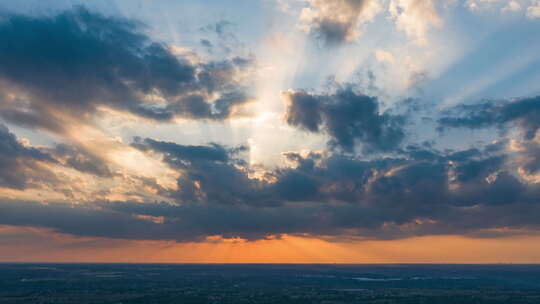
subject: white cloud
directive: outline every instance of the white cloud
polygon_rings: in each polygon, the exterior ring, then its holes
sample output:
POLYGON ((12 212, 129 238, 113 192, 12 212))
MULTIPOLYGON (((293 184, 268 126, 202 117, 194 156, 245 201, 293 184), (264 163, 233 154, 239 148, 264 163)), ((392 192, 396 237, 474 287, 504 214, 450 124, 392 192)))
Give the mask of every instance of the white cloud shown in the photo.
POLYGON ((378 61, 382 63, 394 63, 396 60, 394 55, 387 51, 381 49, 377 49, 374 54, 377 60, 378 61))
POLYGON ((358 39, 361 33, 363 25, 373 20, 382 10, 380 0, 308 0, 309 6, 303 9, 300 17, 302 29, 319 37, 330 43, 339 43, 352 41, 358 39))
POLYGON ((509 1, 507 5, 501 10, 505 12, 508 11, 513 12, 517 12, 521 10, 522 8, 521 4, 519 2, 515 1, 509 1))
POLYGON ((535 0, 527 9, 527 16, 530 18, 540 18, 540 0, 535 0))
POLYGON ((471 10, 475 11, 485 9, 492 8, 495 6, 493 5, 501 4, 501 0, 468 0, 465 2, 465 6, 471 10))
POLYGON ((393 19, 395 20, 397 29, 404 32, 418 43, 422 45, 427 44, 427 34, 431 26, 432 27, 438 27, 442 25, 442 20, 439 16, 432 0, 391 0, 388 10, 393 19))
POLYGON ((526 8, 525 12, 527 17, 532 18, 540 18, 540 0, 466 0, 464 5, 472 11, 499 10, 504 13, 515 13, 520 12, 525 10, 522 9, 526 8))

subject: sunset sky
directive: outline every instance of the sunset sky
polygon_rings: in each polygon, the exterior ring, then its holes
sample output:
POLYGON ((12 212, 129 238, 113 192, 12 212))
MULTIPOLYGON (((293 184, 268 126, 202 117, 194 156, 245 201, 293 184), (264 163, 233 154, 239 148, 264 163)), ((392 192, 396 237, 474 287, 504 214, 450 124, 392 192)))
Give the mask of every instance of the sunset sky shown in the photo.
POLYGON ((109 262, 328 263, 540 263, 540 0, 114 0, 21 0, 0 2, 0 261, 109 262))

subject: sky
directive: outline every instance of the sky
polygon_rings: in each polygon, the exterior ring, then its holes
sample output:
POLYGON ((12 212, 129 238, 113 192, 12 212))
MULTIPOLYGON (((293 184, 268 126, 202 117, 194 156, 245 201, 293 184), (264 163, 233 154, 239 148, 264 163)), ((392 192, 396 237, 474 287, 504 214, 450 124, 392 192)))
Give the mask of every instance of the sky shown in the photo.
POLYGON ((540 0, 184 0, 140 1, 20 0, 0 2, 0 261, 37 262, 316 263, 540 263, 540 39, 540 0))

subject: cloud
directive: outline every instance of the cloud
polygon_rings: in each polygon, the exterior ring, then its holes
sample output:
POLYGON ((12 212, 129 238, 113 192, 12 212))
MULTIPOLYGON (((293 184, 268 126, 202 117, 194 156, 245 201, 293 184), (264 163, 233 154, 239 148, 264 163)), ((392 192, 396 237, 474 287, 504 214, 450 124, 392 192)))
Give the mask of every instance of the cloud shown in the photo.
MULTIPOLYGON (((117 176, 118 172, 112 170, 108 161, 101 156, 93 153, 81 146, 76 146, 62 143, 47 147, 43 146, 37 147, 30 145, 26 139, 17 138, 6 126, 0 124, 0 187, 15 190, 31 190, 26 193, 31 197, 36 194, 46 199, 52 196, 74 198, 74 193, 91 193, 95 190, 93 186, 105 180, 109 183, 113 183, 112 177, 125 178, 127 176, 117 176)), ((143 179, 145 178, 131 175, 129 179, 143 179)), ((7 195, 2 191, 0 191, 0 197, 7 195)), ((9 191, 5 193, 22 193, 9 191)))
POLYGON ((205 39, 201 40, 201 44, 210 52, 213 53, 216 51, 220 51, 225 54, 229 54, 243 49, 245 47, 238 38, 233 32, 233 28, 235 24, 229 21, 225 20, 220 20, 218 21, 207 25, 201 28, 201 31, 206 34, 212 34, 210 35, 216 39, 208 38, 211 40, 205 39), (213 43, 209 40, 216 41, 213 43))
POLYGON ((367 23, 373 20, 374 18, 381 10, 379 2, 375 0, 309 0, 309 6, 303 9, 300 18, 301 23, 304 30, 320 40, 327 45, 337 45, 355 40, 360 36, 362 26, 367 23))
POLYGON ((519 12, 522 8, 520 3, 516 1, 511 1, 501 10, 506 11, 515 12, 519 12))
POLYGON ((468 0, 464 3, 466 7, 473 11, 488 10, 499 10, 504 13, 519 13, 523 12, 526 17, 534 19, 540 17, 540 1, 536 0, 468 0))
MULTIPOLYGON (((220 229, 228 236, 237 236, 257 239, 280 233, 343 236, 391 239, 417 235, 455 233, 474 234, 480 231, 507 227, 523 229, 535 229, 537 223, 520 212, 538 210, 535 197, 540 191, 539 185, 520 179, 508 158, 503 144, 493 144, 480 149, 441 152, 425 146, 408 146, 400 150, 399 157, 365 160, 340 154, 312 152, 306 153, 287 152, 284 156, 292 166, 264 172, 263 178, 253 178, 255 172, 235 157, 239 150, 215 146, 185 146, 146 139, 146 145, 152 145, 157 153, 165 153, 164 160, 172 166, 190 174, 179 179, 179 190, 185 183, 195 182, 199 200, 190 201, 174 192, 170 194, 180 206, 169 206, 166 212, 147 212, 145 215, 183 217, 174 221, 207 223, 208 234, 219 233, 220 229), (219 219, 206 219, 215 212, 224 215, 219 219), (194 157, 193 151, 208 151, 200 157, 194 157), (501 216, 500 221, 492 216, 501 216), (196 221, 201 216, 205 219, 196 221)), ((123 208, 129 209, 131 204, 122 204, 123 208)))
POLYGON ((391 0, 386 8, 387 2, 375 0, 333 0, 329 1, 317 0, 311 0, 308 7, 304 8, 300 17, 301 26, 304 30, 320 40, 328 46, 337 45, 356 40, 360 37, 363 27, 374 19, 380 12, 387 8, 391 18, 395 20, 396 28, 400 30, 420 44, 426 44, 429 27, 438 27, 443 24, 434 4, 431 0, 391 0))
POLYGON ((431 0, 392 0, 389 5, 389 12, 392 18, 395 20, 397 29, 403 31, 408 36, 412 38, 419 44, 427 44, 427 34, 430 27, 438 27, 442 25, 442 21, 437 12, 435 6, 431 0))
POLYGON ((49 149, 49 153, 61 164, 66 167, 72 168, 80 172, 91 174, 100 177, 110 177, 113 175, 106 161, 99 156, 93 154, 83 148, 65 144, 57 144, 53 149, 49 149))
POLYGON ((471 10, 475 11, 476 10, 489 8, 495 5, 499 5, 502 1, 498 0, 467 0, 464 5, 471 10))
POLYGON ((537 0, 533 2, 533 4, 527 8, 527 13, 526 13, 529 18, 540 18, 540 1, 537 0))
POLYGON ((132 217, 128 215, 101 210, 87 206, 57 203, 56 204, 46 205, 35 202, 7 200, 4 199, 0 204, 0 209, 2 213, 1 221, 8 225, 30 226, 37 227, 46 227, 58 231, 80 236, 92 236, 116 238, 135 238, 136 234, 142 236, 142 239, 150 238, 152 225, 149 222, 132 217))
POLYGON ((387 112, 381 112, 377 98, 356 93, 351 87, 338 88, 334 93, 317 94, 304 91, 290 91, 283 93, 287 106, 285 119, 289 125, 312 132, 326 132, 331 138, 331 144, 338 146, 347 151, 352 151, 357 143, 363 144, 365 148, 380 151, 389 151, 398 147, 405 137, 403 128, 404 117, 393 115, 387 112))
POLYGON ((174 55, 166 44, 154 41, 144 33, 142 25, 134 21, 115 17, 108 17, 79 7, 53 16, 33 16, 4 14, 0 19, 0 102, 1 116, 7 121, 21 125, 63 132, 69 122, 90 122, 102 106, 154 121, 168 121, 175 118, 220 120, 232 117, 234 108, 251 100, 245 87, 241 82, 242 74, 251 63, 251 59, 235 57, 221 61, 193 62, 184 57, 174 55))
POLYGON ((463 128, 476 129, 496 126, 501 128, 512 122, 518 124, 524 131, 524 137, 527 139, 532 139, 540 127, 540 97, 530 97, 513 100, 490 101, 469 105, 459 105, 447 110, 444 116, 438 120, 441 129, 450 127, 455 128, 463 128))
POLYGON ((24 145, 19 142, 14 134, 10 132, 6 126, 0 124, 0 187, 5 187, 22 190, 35 183, 42 178, 49 179, 54 178, 48 170, 40 165, 42 163, 56 163, 55 159, 50 155, 36 148, 24 145))
MULTIPOLYGON (((537 136, 538 129, 540 128, 540 97, 530 97, 511 100, 485 101, 480 103, 465 105, 459 105, 447 110, 443 113, 443 117, 438 120, 439 126, 439 130, 444 130, 448 128, 458 128, 477 129, 495 127, 499 129, 503 134, 509 134, 506 140, 508 148, 507 165, 513 167, 515 171, 513 176, 508 175, 504 177, 507 182, 499 185, 502 192, 505 189, 520 189, 525 188, 517 182, 512 180, 516 176, 527 182, 536 183, 539 181, 537 175, 540 169, 540 151, 537 136), (516 126, 522 134, 522 138, 513 138, 512 133, 508 133, 510 126, 516 126)), ((499 194, 502 199, 505 195, 499 194)))
POLYGON ((234 156, 238 153, 245 151, 245 147, 229 148, 216 144, 205 146, 191 146, 179 145, 175 143, 158 141, 151 139, 145 139, 135 138, 133 146, 144 151, 157 153, 163 156, 163 161, 173 168, 180 171, 181 175, 177 181, 178 189, 173 191, 169 195, 180 201, 192 203, 197 202, 207 202, 225 204, 244 204, 257 201, 264 205, 265 197, 255 191, 265 183, 249 178, 245 162, 234 156))
POLYGON ((239 155, 248 149, 243 146, 232 148, 225 147, 217 144, 211 144, 207 146, 192 146, 180 145, 175 143, 136 138, 132 146, 144 151, 163 155, 163 161, 180 173, 177 183, 177 189, 169 191, 168 196, 179 202, 245 206, 276 206, 289 202, 313 200, 318 200, 318 182, 304 173, 296 170, 282 169, 257 176, 257 172, 248 165, 239 155))
POLYGON ((188 174, 179 179, 179 188, 190 181, 199 195, 194 201, 184 190, 169 193, 169 202, 96 201, 83 204, 53 203, 43 204, 36 202, 0 199, 0 224, 9 225, 46 227, 59 232, 82 236, 93 236, 126 239, 187 241, 198 241, 217 235, 227 238, 241 237, 250 240, 262 239, 283 234, 341 238, 393 239, 424 235, 449 234, 504 236, 509 231, 529 232, 539 228, 536 214, 540 211, 537 199, 540 189, 538 184, 521 181, 508 167, 507 157, 499 147, 441 152, 421 146, 409 146, 402 150, 400 157, 365 160, 339 154, 303 153, 288 152, 284 155, 294 166, 269 171, 270 178, 265 181, 251 177, 242 169, 233 170, 237 150, 214 145, 204 146, 186 146, 150 140, 138 140, 135 144, 144 149, 151 149, 156 153, 163 153, 164 159, 173 168, 188 174), (272 199, 273 204, 260 202, 272 199))
MULTIPOLYGON (((540 149, 536 135, 540 120, 539 96, 458 106, 442 113, 438 123, 441 128, 506 128, 515 123, 524 133, 524 140, 503 140, 487 145, 461 150, 441 149, 437 143, 409 144, 415 137, 406 137, 408 123, 417 117, 420 106, 411 98, 386 111, 377 98, 359 93, 352 85, 336 86, 325 92, 291 90, 282 94, 287 104, 285 119, 290 126, 309 132, 328 135, 330 150, 320 151, 283 152, 285 163, 271 168, 250 164, 248 148, 214 143, 194 145, 136 137, 128 148, 119 140, 95 139, 97 131, 78 141, 75 137, 84 133, 71 124, 90 123, 105 109, 155 121, 167 121, 178 119, 224 120, 239 115, 237 108, 249 100, 249 91, 244 85, 246 71, 253 62, 248 58, 233 57, 220 61, 206 61, 184 56, 184 50, 154 41, 144 33, 144 26, 130 20, 108 17, 80 8, 53 16, 4 15, 0 21, 0 116, 11 123, 63 133, 67 127, 77 131, 70 133, 73 143, 55 144, 48 148, 34 147, 17 138, 5 126, 0 129, 0 224, 48 228, 59 232, 82 236, 144 240, 201 241, 213 236, 258 240, 283 234, 336 238, 394 239, 425 235, 446 234, 505 236, 515 232, 526 233, 539 231, 540 149), (42 184, 51 185, 44 191, 33 191, 42 184), (52 195, 72 191, 72 195, 52 195)), ((363 25, 373 19, 380 8, 375 1, 321 1, 313 0, 301 17, 306 30, 328 44, 341 44, 357 38, 363 25)), ((409 36, 422 40, 438 19, 433 2, 393 1, 396 24, 409 36)), ((205 28, 222 39, 228 39, 227 23, 205 28)), ((377 52, 377 58, 390 64, 396 60, 390 53, 377 52)))
MULTIPOLYGON (((375 156, 367 159, 337 152, 288 152, 283 154, 289 166, 270 169, 249 166, 243 159, 246 147, 229 147, 217 144, 199 145, 185 145, 152 139, 135 138, 132 146, 156 157, 178 173, 177 188, 160 188, 159 193, 166 201, 158 202, 147 199, 140 201, 91 201, 81 204, 14 200, 4 197, 0 199, 0 224, 7 225, 44 227, 72 235, 145 240, 201 241, 211 236, 238 237, 253 240, 284 234, 320 236, 335 238, 393 239, 432 234, 454 234, 504 236, 506 231, 533 231, 539 228, 535 215, 540 211, 536 198, 540 192, 539 185, 521 178, 517 166, 521 166, 532 172, 536 170, 540 154, 529 148, 520 163, 504 150, 504 143, 457 151, 439 151, 427 145, 411 145, 395 149, 392 157, 375 156)), ((99 177, 107 177, 109 171, 85 152, 73 147, 57 146, 48 154, 22 145, 5 129, 1 141, 4 146, 1 165, 28 163, 28 159, 38 162, 54 162, 52 155, 62 164, 99 177), (25 159, 14 163, 13 159, 25 159)), ((375 102, 367 97, 345 91, 340 93, 356 102, 375 102)), ((315 109, 326 106, 326 97, 305 95, 308 100, 315 99, 315 109)), ((322 123, 306 124, 301 116, 298 121, 316 131, 322 123)), ((3 171, 22 171, 18 167, 3 171)), ((321 121, 328 119, 321 113, 321 121)))

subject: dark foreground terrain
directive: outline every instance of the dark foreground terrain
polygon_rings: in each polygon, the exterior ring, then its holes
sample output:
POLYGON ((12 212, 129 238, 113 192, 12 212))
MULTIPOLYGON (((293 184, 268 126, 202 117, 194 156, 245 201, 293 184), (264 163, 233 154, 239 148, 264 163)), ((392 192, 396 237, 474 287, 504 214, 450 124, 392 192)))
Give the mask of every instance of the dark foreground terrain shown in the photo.
POLYGON ((540 303, 540 265, 315 265, 176 265, 154 264, 0 264, 0 303, 187 303, 273 303, 430 303, 506 303, 540 303))

